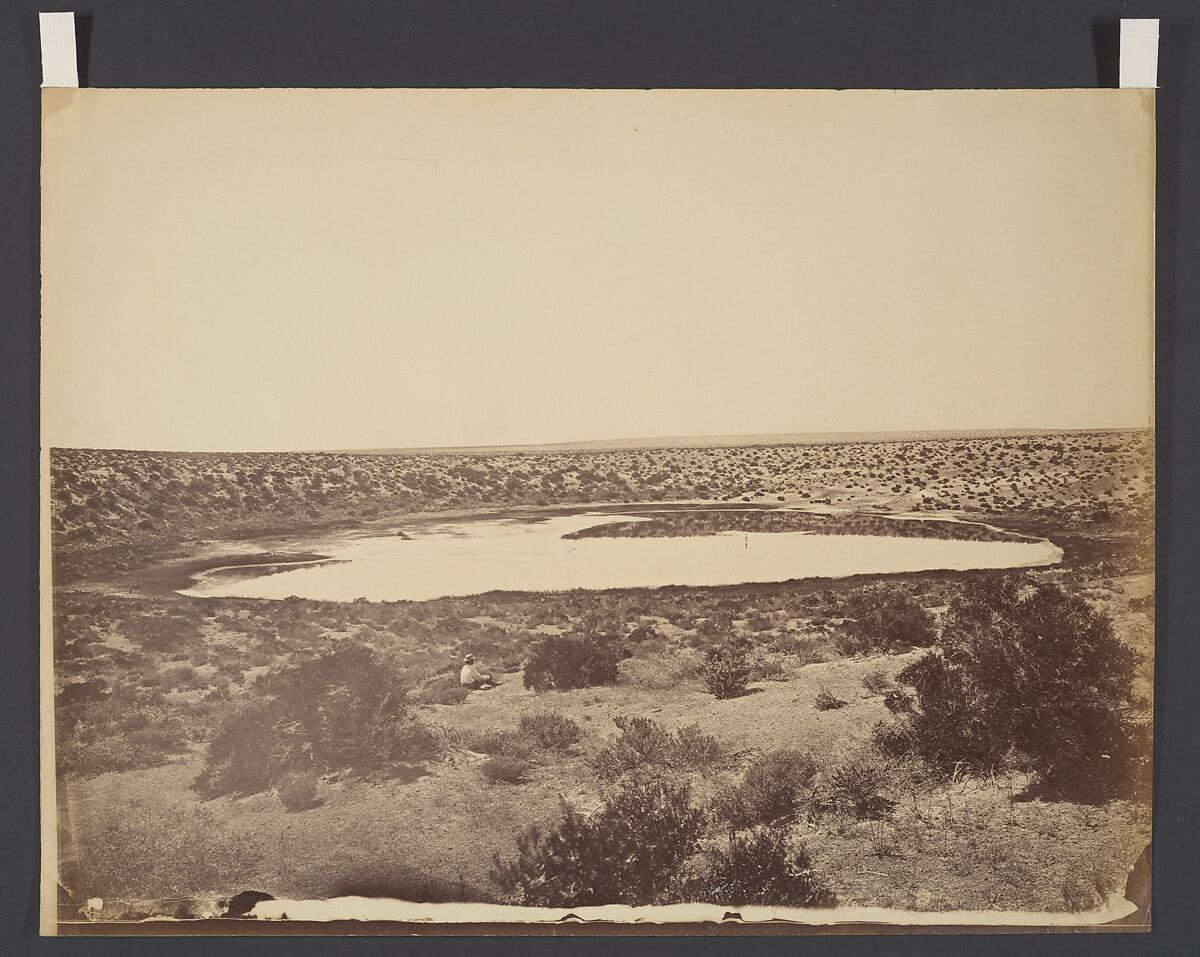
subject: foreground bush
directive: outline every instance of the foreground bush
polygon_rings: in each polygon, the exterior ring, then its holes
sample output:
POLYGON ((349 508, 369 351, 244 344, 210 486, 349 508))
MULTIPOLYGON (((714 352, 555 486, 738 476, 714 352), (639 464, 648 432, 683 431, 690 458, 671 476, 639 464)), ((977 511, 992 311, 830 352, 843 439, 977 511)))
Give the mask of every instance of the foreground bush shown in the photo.
POLYGON ((701 677, 706 687, 716 698, 724 700, 739 697, 747 693, 753 667, 749 657, 747 642, 735 639, 708 652, 700 670, 701 677))
POLYGON ((562 821, 549 833, 532 826, 519 837, 517 859, 507 863, 497 860, 491 876, 506 892, 518 894, 522 904, 538 906, 584 906, 616 903, 642 905, 666 902, 670 891, 678 885, 680 870, 685 860, 695 852, 704 827, 704 814, 691 805, 688 789, 659 781, 631 785, 611 797, 589 817, 565 805, 562 821))
POLYGON ((240 705, 222 721, 207 747, 205 766, 194 782, 195 789, 207 795, 256 793, 269 787, 273 776, 283 770, 279 767, 275 726, 278 717, 275 701, 259 700, 240 705))
POLYGON ((810 755, 793 749, 779 749, 759 756, 748 767, 740 783, 719 792, 712 803, 715 816, 733 831, 792 819, 813 800, 813 784, 817 768, 810 755))
POLYGON ((712 768, 722 759, 722 750, 717 739, 700 731, 697 725, 684 726, 674 733, 650 718, 619 716, 613 720, 621 732, 614 742, 592 753, 588 760, 596 774, 603 779, 612 780, 631 772, 643 773, 650 767, 680 770, 712 768))
POLYGON ((909 591, 901 586, 886 586, 862 591, 850 601, 848 610, 849 618, 845 625, 845 631, 839 638, 839 645, 844 654, 856 654, 874 651, 891 651, 902 650, 910 646, 924 647, 933 644, 936 634, 933 616, 917 602, 909 591))
POLYGON ((1115 636, 1109 618, 1055 585, 1030 584, 1011 578, 980 585, 973 593, 956 598, 947 614, 940 646, 900 672, 897 680, 913 688, 914 695, 890 693, 884 700, 899 719, 901 731, 880 730, 879 745, 895 749, 906 742, 923 759, 943 769, 961 765, 980 771, 997 767, 1014 754, 1038 773, 1049 790, 1082 799, 1101 799, 1134 790, 1149 764, 1149 738, 1133 715, 1133 689, 1138 656, 1115 636))
POLYGON ((569 689, 616 683, 618 675, 618 665, 621 659, 620 647, 613 639, 592 635, 564 634, 543 639, 532 646, 524 666, 524 687, 535 690, 569 689))
POLYGON ((700 900, 729 906, 766 905, 817 908, 828 908, 838 904, 835 895, 815 873, 805 848, 790 849, 786 828, 762 828, 745 835, 733 835, 726 849, 714 849, 709 852, 709 869, 700 883, 700 900))
POLYGON ((316 655, 301 658, 259 678, 255 687, 258 697, 229 714, 208 743, 205 766, 194 786, 204 794, 249 793, 262 790, 287 771, 312 771, 377 768, 391 763, 424 761, 437 755, 441 748, 432 731, 407 710, 405 688, 395 662, 364 645, 347 639, 316 655))

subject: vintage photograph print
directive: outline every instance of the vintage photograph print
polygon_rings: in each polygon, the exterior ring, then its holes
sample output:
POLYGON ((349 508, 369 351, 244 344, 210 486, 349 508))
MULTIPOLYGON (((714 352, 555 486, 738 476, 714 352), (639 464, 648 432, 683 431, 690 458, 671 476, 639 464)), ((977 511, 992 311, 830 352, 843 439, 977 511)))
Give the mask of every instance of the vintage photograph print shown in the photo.
POLYGON ((1153 298, 1154 91, 420 90, 44 90, 42 102, 42 502, 43 932, 186 934, 217 918, 223 934, 342 919, 537 930, 566 917, 678 927, 733 919, 802 934, 831 925, 1148 929, 1154 640, 1153 298))

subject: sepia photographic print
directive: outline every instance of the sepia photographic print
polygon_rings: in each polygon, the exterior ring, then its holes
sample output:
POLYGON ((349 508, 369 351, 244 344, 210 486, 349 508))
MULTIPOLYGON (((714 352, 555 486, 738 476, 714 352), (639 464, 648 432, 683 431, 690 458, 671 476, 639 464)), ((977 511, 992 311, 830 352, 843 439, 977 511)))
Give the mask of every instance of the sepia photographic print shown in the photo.
POLYGON ((413 928, 672 927, 763 922, 790 934, 846 923, 910 932, 916 927, 1149 929, 1154 625, 1153 243, 1154 91, 418 90, 47 90, 43 90, 42 261, 44 933, 186 933, 208 920, 232 935, 305 922, 386 921, 413 928))

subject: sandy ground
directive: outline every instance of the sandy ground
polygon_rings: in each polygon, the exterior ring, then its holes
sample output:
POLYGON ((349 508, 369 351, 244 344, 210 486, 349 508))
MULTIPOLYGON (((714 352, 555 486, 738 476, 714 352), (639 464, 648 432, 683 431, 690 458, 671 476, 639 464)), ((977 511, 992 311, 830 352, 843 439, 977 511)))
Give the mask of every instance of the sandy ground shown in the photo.
MULTIPOLYGON (((109 898, 111 908, 138 899, 201 896, 255 888, 278 897, 327 897, 350 893, 401 894, 417 874, 463 885, 466 893, 497 894, 487 875, 495 855, 510 857, 523 827, 557 820, 562 799, 585 809, 597 805, 604 790, 580 753, 543 763, 521 784, 489 783, 479 770, 485 756, 461 750, 419 772, 384 778, 349 777, 321 782, 318 807, 286 814, 273 793, 204 801, 188 788, 202 762, 198 752, 165 767, 100 776, 71 784, 63 810, 68 844, 88 855, 81 861, 68 846, 63 871, 79 882, 102 880, 104 887, 80 886, 79 894, 109 898)), ((829 818, 795 828, 844 902, 932 910, 949 907, 1062 909, 1064 882, 1081 875, 1085 883, 1118 887, 1149 835, 1148 809, 1118 801, 1100 808, 1013 799, 1024 782, 1012 779, 988 783, 964 782, 902 798, 890 824, 829 818)), ((562 692, 531 693, 514 673, 497 689, 474 693, 461 705, 430 706, 429 720, 456 731, 514 728, 521 715, 550 711, 573 718, 586 732, 583 753, 615 734, 613 715, 648 715, 669 728, 694 723, 721 741, 730 757, 726 770, 693 776, 693 794, 701 801, 734 775, 756 749, 790 747, 811 751, 822 768, 843 762, 867 748, 871 726, 888 715, 880 698, 865 691, 861 677, 879 666, 894 675, 912 655, 837 660, 795 669, 790 680, 761 683, 746 697, 720 702, 692 683, 666 690, 621 685, 562 692), (844 708, 819 712, 813 701, 823 687, 848 702, 844 708)))

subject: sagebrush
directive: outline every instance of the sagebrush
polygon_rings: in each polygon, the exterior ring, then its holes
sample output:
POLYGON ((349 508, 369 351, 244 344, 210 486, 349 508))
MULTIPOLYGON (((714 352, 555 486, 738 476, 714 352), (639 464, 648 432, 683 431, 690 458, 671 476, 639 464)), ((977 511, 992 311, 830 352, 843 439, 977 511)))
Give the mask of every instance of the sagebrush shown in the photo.
POLYGON ((759 828, 746 834, 733 835, 726 846, 710 849, 708 870, 701 880, 702 900, 729 906, 764 905, 816 908, 827 908, 837 905, 836 895, 816 873, 804 846, 791 847, 786 828, 759 828))
POLYGON ((703 732, 695 725, 685 726, 673 732, 652 719, 634 716, 619 716, 613 721, 621 732, 612 743, 597 750, 588 756, 589 763, 598 776, 610 781, 628 773, 645 773, 654 769, 695 770, 712 769, 722 761, 722 748, 716 738, 703 732))
POLYGON ((849 616, 839 640, 840 649, 847 654, 856 654, 871 651, 897 651, 911 646, 924 647, 934 643, 936 632, 933 616, 919 603, 904 585, 874 587, 860 592, 850 600, 848 610, 849 616))
POLYGON ((1066 796, 1094 801, 1148 787, 1149 759, 1148 724, 1139 717, 1133 691, 1139 657, 1116 636, 1109 617, 1059 587, 1012 577, 985 583, 955 599, 947 613, 939 646, 899 672, 898 680, 913 691, 890 694, 884 699, 903 731, 880 730, 879 746, 911 750, 936 767, 990 771, 1015 760, 1040 773, 1044 787, 1066 796))
POLYGON ((709 650, 700 668, 701 677, 707 689, 718 699, 729 699, 739 697, 747 693, 753 670, 748 643, 742 640, 733 640, 709 650))
POLYGON ((597 635, 564 634, 545 638, 533 645, 525 661, 523 680, 525 687, 538 691, 556 689, 561 690, 611 684, 617 681, 621 650, 618 644, 611 638, 597 635))
POLYGON ((800 811, 813 805, 815 780, 817 769, 814 759, 807 753, 793 749, 778 749, 757 756, 746 770, 740 782, 719 791, 713 801, 714 816, 730 829, 736 830, 794 819, 800 811))
POLYGON ((362 643, 344 639, 333 647, 298 658, 258 678, 255 688, 258 696, 227 714, 208 744, 204 767, 194 786, 207 795, 259 792, 285 772, 375 768, 394 763, 413 763, 433 758, 441 751, 434 731, 409 712, 400 668, 394 660, 362 643))
POLYGON ((612 796, 591 815, 585 815, 565 804, 561 822, 548 832, 532 826, 519 837, 517 856, 513 861, 495 861, 492 877, 503 890, 517 895, 523 904, 539 906, 580 906, 618 903, 638 906, 666 902, 679 883, 682 864, 696 852, 705 824, 705 814, 691 804, 688 788, 657 781, 631 784, 612 796))

